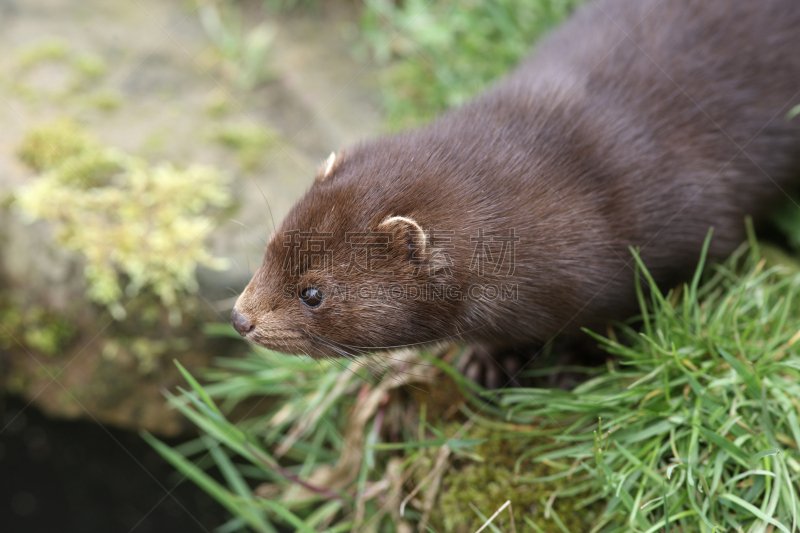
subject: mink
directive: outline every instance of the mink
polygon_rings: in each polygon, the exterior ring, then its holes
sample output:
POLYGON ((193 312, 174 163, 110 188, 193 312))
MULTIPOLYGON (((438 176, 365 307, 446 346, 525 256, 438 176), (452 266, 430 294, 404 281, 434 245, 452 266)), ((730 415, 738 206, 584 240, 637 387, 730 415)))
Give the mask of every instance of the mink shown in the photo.
POLYGON ((714 227, 708 255, 721 259, 743 241, 745 216, 762 217, 800 177, 800 120, 788 120, 787 113, 800 102, 800 2, 794 0, 598 0, 584 4, 563 24, 538 43, 532 55, 514 71, 474 99, 418 129, 385 136, 344 149, 325 162, 312 186, 288 213, 267 244, 263 263, 239 298, 231 315, 234 328, 250 342, 285 353, 353 358, 379 350, 451 340, 465 340, 489 354, 512 353, 637 313, 631 246, 637 249, 658 286, 669 287, 692 275, 709 228, 714 227))

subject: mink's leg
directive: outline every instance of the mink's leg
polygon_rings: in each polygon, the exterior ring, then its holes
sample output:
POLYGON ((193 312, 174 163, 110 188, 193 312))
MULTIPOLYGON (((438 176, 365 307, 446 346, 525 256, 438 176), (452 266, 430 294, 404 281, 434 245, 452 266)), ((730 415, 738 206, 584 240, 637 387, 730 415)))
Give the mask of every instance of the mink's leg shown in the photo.
POLYGON ((516 349, 477 343, 469 346, 459 362, 458 368, 460 372, 473 381, 488 389, 496 389, 508 387, 517 387, 521 386, 518 374, 524 363, 516 349))
POLYGON ((528 371, 574 366, 583 367, 593 367, 601 365, 611 356, 599 348, 596 341, 587 335, 583 334, 572 338, 557 340, 551 346, 529 345, 510 347, 477 343, 470 346, 459 361, 458 369, 465 376, 488 389, 496 389, 510 387, 538 387, 557 388, 568 390, 587 379, 587 374, 579 371, 564 370, 539 372, 533 377, 525 375, 528 371))

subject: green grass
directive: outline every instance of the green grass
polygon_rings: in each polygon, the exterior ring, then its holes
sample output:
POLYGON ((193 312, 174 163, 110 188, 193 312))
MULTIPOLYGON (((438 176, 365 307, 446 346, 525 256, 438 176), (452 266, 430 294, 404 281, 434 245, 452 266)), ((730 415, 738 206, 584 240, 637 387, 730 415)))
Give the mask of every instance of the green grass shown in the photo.
MULTIPOLYGON (((203 386, 184 371, 189 387, 168 400, 196 424, 203 436, 174 450, 146 435, 159 452, 230 511, 232 518, 223 531, 475 531, 494 515, 488 531, 641 532, 795 531, 800 513, 800 384, 800 298, 800 262, 780 250, 761 245, 753 238, 722 265, 699 265, 693 281, 667 294, 640 290, 641 316, 596 339, 610 355, 607 368, 585 370, 588 378, 572 391, 538 388, 486 391, 465 380, 452 366, 461 352, 457 347, 440 353, 404 353, 356 363, 332 361, 317 362, 254 348, 245 359, 222 359, 202 374, 203 386)), ((390 125, 397 127, 417 124, 470 97, 529 53, 532 42, 570 12, 578 0, 401 2, 367 0, 362 17, 363 36, 384 69, 383 87, 390 125)), ((778 224, 796 245, 794 208, 776 215, 778 224)), ((646 266, 638 262, 639 279, 649 280, 646 266)))
POLYGON ((447 108, 460 105, 495 79, 504 74, 530 53, 533 42, 568 15, 582 0, 502 0, 491 2, 476 0, 446 0, 442 1, 412 0, 397 3, 390 0, 365 0, 361 23, 363 39, 381 66, 381 85, 389 122, 392 127, 402 127, 425 122, 447 108))
MULTIPOLYGON (((700 267, 692 283, 666 296, 655 290, 649 302, 642 295, 642 328, 623 327, 620 339, 597 338, 607 350, 618 357, 613 369, 588 381, 569 392, 529 389, 505 393, 500 404, 513 420, 551 419, 545 426, 553 432, 554 450, 538 455, 536 461, 555 460, 573 475, 587 474, 606 498, 602 531, 624 531, 630 527, 643 531, 673 531, 789 531, 797 523, 800 504, 797 494, 800 469, 798 407, 800 359, 795 344, 800 336, 800 315, 796 295, 800 276, 780 267, 768 269, 756 250, 740 250, 726 265, 715 268, 712 279, 700 285, 700 267)), ((640 271, 649 278, 645 267, 639 262, 640 271)))
MULTIPOLYGON (((669 294, 640 292, 642 317, 597 340, 615 357, 572 391, 537 388, 485 391, 469 383, 442 359, 408 354, 373 363, 382 366, 378 375, 352 363, 321 362, 281 355, 257 348, 244 360, 223 359, 203 376, 207 383, 203 387, 185 372, 190 388, 169 399, 200 428, 203 437, 174 451, 147 437, 170 462, 220 501, 234 516, 228 531, 246 524, 257 531, 363 530, 398 531, 424 522, 430 531, 474 531, 507 501, 512 503, 495 518, 496 531, 510 531, 510 515, 520 530, 622 532, 792 531, 799 519, 800 365, 800 273, 793 267, 768 265, 753 239, 724 264, 698 270, 692 282, 669 294), (252 405, 259 398, 258 413, 233 424, 227 416, 236 405, 252 405), (205 472, 214 467, 226 482, 220 484, 205 472), (457 410, 443 416, 446 406, 457 410)), ((650 279, 644 264, 637 263, 642 278, 650 279)))

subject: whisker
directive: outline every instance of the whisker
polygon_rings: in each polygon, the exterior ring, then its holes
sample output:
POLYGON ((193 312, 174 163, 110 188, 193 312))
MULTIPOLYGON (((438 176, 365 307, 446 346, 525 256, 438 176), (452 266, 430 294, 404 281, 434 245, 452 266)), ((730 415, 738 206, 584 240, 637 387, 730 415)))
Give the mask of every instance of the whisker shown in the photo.
MULTIPOLYGON (((415 374, 409 371, 399 369, 388 364, 381 363, 373 358, 364 358, 358 357, 358 354, 352 354, 340 349, 321 338, 315 336, 305 331, 311 340, 329 348, 338 354, 364 368, 366 368, 380 375, 394 379, 406 386, 410 386, 418 390, 422 390, 406 382, 401 376, 406 375, 420 378, 424 378, 424 375, 415 374)), ((397 361, 407 363, 412 366, 417 363, 412 363, 399 359, 392 359, 397 361)))
POLYGON ((338 347, 330 341, 306 332, 307 335, 311 341, 330 348, 335 353, 349 360, 354 362, 358 365, 377 372, 381 369, 385 370, 390 367, 387 365, 375 365, 375 363, 368 358, 359 358, 357 354, 353 354, 348 352, 344 349, 338 347))
POLYGON ((373 359, 379 358, 397 362, 406 362, 414 366, 436 367, 436 365, 426 363, 422 361, 411 363, 405 360, 400 358, 392 357, 387 353, 365 352, 362 354, 369 357, 373 359))
MULTIPOLYGON (((350 369, 348 365, 344 365, 338 360, 329 356, 325 355, 326 360, 334 365, 342 371, 347 371, 349 372, 359 379, 366 382, 366 379, 362 376, 350 369)), ((305 351, 306 355, 308 355, 305 351)))
POLYGON ((413 347, 418 346, 457 339, 464 341, 463 335, 487 327, 488 324, 484 324, 455 334, 450 334, 429 340, 411 343, 403 344, 380 346, 364 346, 346 345, 342 344, 344 347, 358 351, 362 353, 368 353, 373 350, 388 350, 413 347))
POLYGON ((355 354, 351 354, 344 350, 319 338, 310 335, 312 341, 327 347, 342 357, 354 362, 358 365, 371 370, 377 371, 381 367, 376 367, 365 358, 358 358, 355 354))
POLYGON ((270 218, 272 223, 272 229, 270 232, 270 234, 276 230, 276 227, 271 207, 263 191, 258 184, 259 183, 254 182, 266 203, 270 214, 270 218))
POLYGON ((239 291, 238 291, 233 288, 229 286, 226 286, 225 289, 226 290, 230 291, 233 295, 233 296, 237 296, 239 295, 239 291))
POLYGON ((233 309, 238 298, 238 294, 236 294, 232 297, 221 300, 212 303, 212 308, 218 312, 233 309))
MULTIPOLYGON (((367 356, 373 361, 377 358, 400 362, 409 362, 402 359, 392 357, 388 354, 378 354, 368 350, 363 351, 357 350, 353 347, 339 342, 332 339, 325 339, 326 342, 337 344, 346 350, 356 351, 355 355, 363 356, 367 356)), ((431 367, 436 366, 429 364, 419 361, 421 362, 409 363, 415 366, 425 366, 431 367)))
POLYGON ((256 235, 262 243, 266 247, 267 244, 260 235, 247 225, 241 222, 234 219, 229 219, 233 222, 247 229, 252 233, 256 235))

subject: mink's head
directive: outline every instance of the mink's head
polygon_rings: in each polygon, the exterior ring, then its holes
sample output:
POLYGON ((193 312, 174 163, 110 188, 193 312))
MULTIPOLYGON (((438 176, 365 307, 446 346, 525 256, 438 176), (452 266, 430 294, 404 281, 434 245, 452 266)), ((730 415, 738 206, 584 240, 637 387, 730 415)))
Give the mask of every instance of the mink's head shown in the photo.
POLYGON ((237 301, 231 317, 235 329, 250 342, 281 352, 315 356, 349 356, 387 348, 432 341, 450 335, 457 312, 455 300, 446 298, 440 283, 442 271, 449 271, 446 254, 438 254, 410 202, 392 202, 398 195, 382 186, 380 180, 364 178, 382 170, 370 167, 374 164, 345 155, 332 155, 310 189, 292 209, 268 242, 263 262, 237 301))

